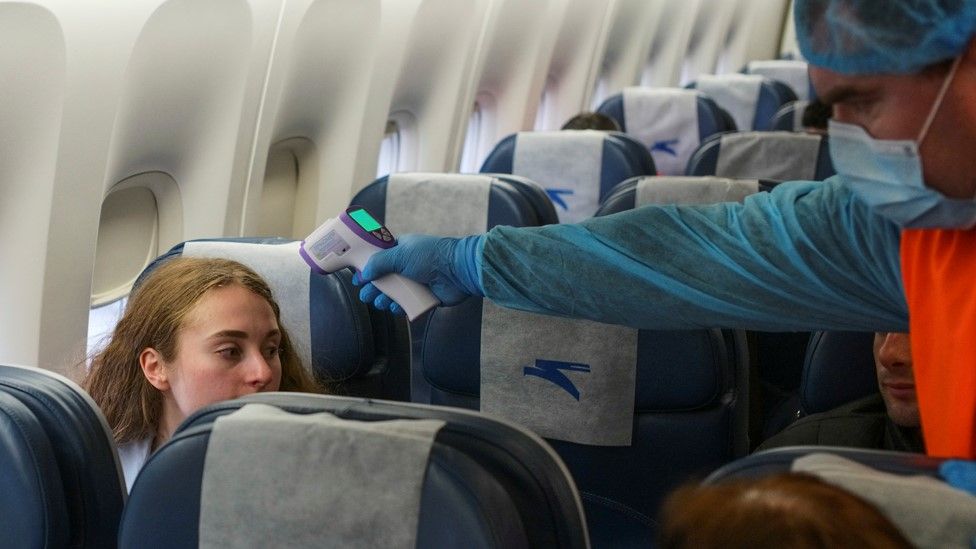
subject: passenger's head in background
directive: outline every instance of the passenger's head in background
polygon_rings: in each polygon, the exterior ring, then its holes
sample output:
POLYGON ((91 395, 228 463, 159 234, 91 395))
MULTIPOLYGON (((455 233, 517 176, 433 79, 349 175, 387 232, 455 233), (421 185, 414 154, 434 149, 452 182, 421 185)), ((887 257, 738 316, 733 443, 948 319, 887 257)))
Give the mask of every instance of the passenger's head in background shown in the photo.
POLYGON ((810 133, 823 134, 827 134, 828 123, 831 113, 831 108, 815 98, 808 103, 803 112, 801 122, 804 131, 810 133))
POLYGON ((874 354, 879 388, 889 416, 894 423, 902 427, 920 427, 920 419, 913 370, 909 333, 877 332, 874 338, 874 354))
POLYGON ((582 112, 572 117, 562 126, 561 130, 590 130, 613 131, 620 131, 621 129, 614 119, 601 113, 595 112, 582 112))
POLYGON ((663 507, 659 543, 661 549, 740 548, 775 548, 806 549, 842 547, 877 548, 907 548, 912 546, 900 531, 870 503, 851 493, 811 475, 799 473, 786 473, 761 478, 732 480, 713 485, 691 485, 680 488, 669 497, 663 507))
POLYGON ((108 345, 93 358, 91 370, 83 384, 104 413, 119 444, 153 437, 153 447, 157 447, 168 439, 182 420, 201 407, 219 401, 261 391, 315 391, 317 387, 302 365, 280 320, 280 312, 267 283, 249 268, 235 261, 205 258, 177 258, 164 263, 151 273, 133 293, 108 345))

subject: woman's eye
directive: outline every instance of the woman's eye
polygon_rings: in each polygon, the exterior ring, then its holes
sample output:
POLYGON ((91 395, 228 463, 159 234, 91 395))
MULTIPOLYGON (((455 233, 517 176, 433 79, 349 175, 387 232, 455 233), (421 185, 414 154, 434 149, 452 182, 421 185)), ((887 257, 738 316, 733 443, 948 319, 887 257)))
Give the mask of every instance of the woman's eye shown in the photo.
POLYGON ((226 348, 220 349, 216 353, 223 358, 229 360, 234 360, 239 359, 241 354, 239 349, 235 347, 230 347, 226 348))
POLYGON ((281 353, 281 348, 277 346, 272 346, 265 349, 265 358, 269 360, 279 356, 281 353))

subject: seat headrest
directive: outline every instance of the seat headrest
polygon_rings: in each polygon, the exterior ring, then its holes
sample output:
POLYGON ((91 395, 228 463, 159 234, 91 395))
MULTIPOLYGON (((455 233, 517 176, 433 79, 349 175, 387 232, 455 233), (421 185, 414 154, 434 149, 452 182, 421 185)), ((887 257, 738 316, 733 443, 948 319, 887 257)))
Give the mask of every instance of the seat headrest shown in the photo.
POLYGON ((508 136, 499 143, 487 157, 480 171, 484 173, 510 173, 528 178, 542 185, 555 205, 561 222, 574 222, 590 217, 596 210, 600 199, 616 183, 637 175, 652 175, 648 170, 653 164, 650 154, 641 146, 624 142, 612 133, 590 130, 566 130, 555 132, 522 132, 508 136))
POLYGON ((686 175, 713 175, 736 178, 757 178, 778 181, 807 180, 823 180, 835 174, 830 158, 827 136, 793 132, 782 132, 764 131, 760 132, 736 132, 716 135, 702 143, 689 162, 686 175))
POLYGON ((873 349, 874 334, 869 332, 820 331, 811 334, 803 367, 800 388, 800 410, 805 415, 828 411, 838 406, 878 392, 878 386, 873 349))
POLYGON ((748 74, 755 74, 764 76, 770 79, 783 82, 789 86, 798 99, 807 101, 813 98, 814 94, 809 76, 807 61, 797 60, 777 59, 779 60, 755 60, 748 63, 744 71, 748 74))
MULTIPOLYGON (((217 431, 216 423, 252 403, 274 408, 281 417, 327 413, 335 417, 332 421, 387 433, 379 422, 397 422, 404 427, 419 421, 443 424, 433 438, 422 479, 416 534, 417 547, 536 547, 581 548, 589 546, 579 495, 563 464, 548 445, 530 432, 481 415, 455 409, 319 395, 263 393, 218 403, 197 411, 182 424, 171 440, 150 458, 135 484, 120 525, 119 545, 137 547, 150 543, 168 546, 198 546, 205 516, 201 511, 207 464, 217 431), (159 513, 159 499, 172 503, 167 513, 159 513)), ((376 452, 373 457, 386 464, 370 467, 356 458, 356 451, 368 442, 353 436, 346 446, 353 454, 311 451, 322 466, 360 469, 356 474, 398 475, 398 453, 376 452)), ((307 513, 300 503, 289 513, 275 513, 266 517, 297 533, 323 530, 321 514, 307 513)), ((347 513, 357 519, 368 519, 382 503, 365 501, 350 506, 347 513)), ((261 461, 281 458, 275 451, 257 456, 249 476, 262 475, 261 461)), ((365 493, 352 482, 336 498, 354 499, 365 493)), ((308 494, 308 498, 326 498, 326 504, 336 503, 332 489, 308 494)), ((330 546, 339 540, 328 537, 311 539, 312 544, 330 546)), ((241 434, 260 440, 264 429, 244 429, 241 434)), ((246 498, 261 498, 248 492, 252 483, 236 483, 246 498)), ((306 445, 296 434, 282 444, 306 445)), ((406 517, 382 515, 379 520, 398 522, 406 517)), ((399 500, 401 495, 387 491, 383 496, 399 500)), ((226 459, 245 459, 231 451, 226 459)), ((262 485, 275 479, 261 479, 262 485)))

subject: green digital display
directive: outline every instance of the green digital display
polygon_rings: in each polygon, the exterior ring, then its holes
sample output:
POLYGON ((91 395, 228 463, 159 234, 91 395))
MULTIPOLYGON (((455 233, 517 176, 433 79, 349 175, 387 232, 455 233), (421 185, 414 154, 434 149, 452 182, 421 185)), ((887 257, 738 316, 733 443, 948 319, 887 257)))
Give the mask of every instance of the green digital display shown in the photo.
POLYGON ((366 231, 372 231, 380 229, 383 226, 377 221, 364 209, 357 209, 352 211, 348 212, 349 216, 366 231))

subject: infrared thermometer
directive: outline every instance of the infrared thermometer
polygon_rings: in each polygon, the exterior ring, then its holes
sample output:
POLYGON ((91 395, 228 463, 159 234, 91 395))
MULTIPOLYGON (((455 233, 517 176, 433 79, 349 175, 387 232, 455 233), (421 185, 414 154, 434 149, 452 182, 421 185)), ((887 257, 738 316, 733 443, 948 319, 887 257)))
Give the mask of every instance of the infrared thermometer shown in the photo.
MULTIPOLYGON (((309 235, 300 245, 299 253, 312 269, 320 274, 329 274, 346 267, 352 267, 361 272, 372 255, 382 250, 397 246, 397 241, 390 231, 360 206, 351 206, 335 218, 329 219, 309 235)), ((397 274, 389 274, 372 281, 377 288, 393 300, 404 310, 411 321, 441 303, 427 287, 410 279, 397 274)))

